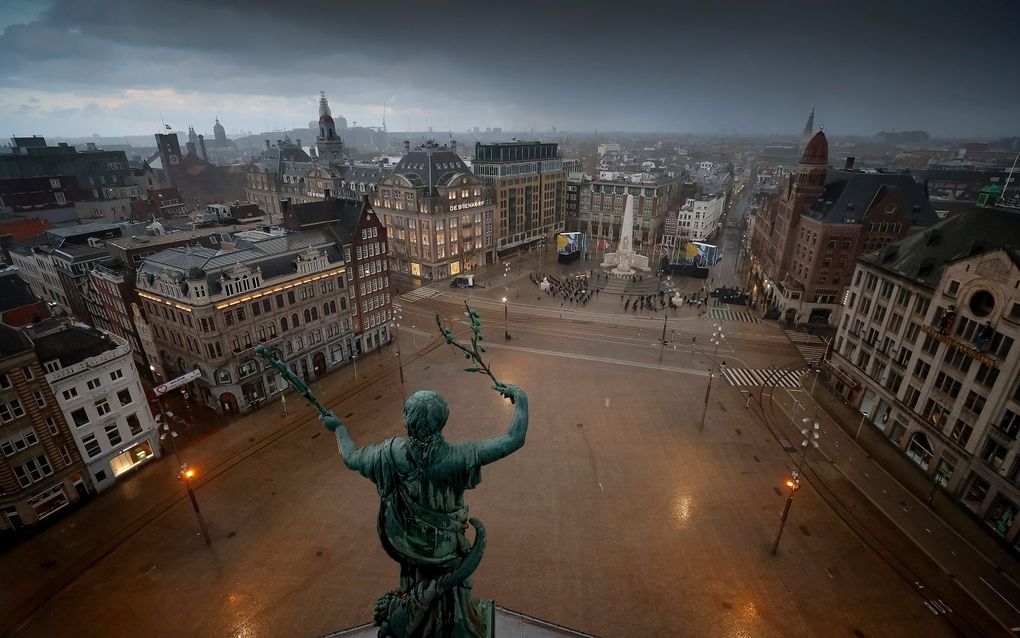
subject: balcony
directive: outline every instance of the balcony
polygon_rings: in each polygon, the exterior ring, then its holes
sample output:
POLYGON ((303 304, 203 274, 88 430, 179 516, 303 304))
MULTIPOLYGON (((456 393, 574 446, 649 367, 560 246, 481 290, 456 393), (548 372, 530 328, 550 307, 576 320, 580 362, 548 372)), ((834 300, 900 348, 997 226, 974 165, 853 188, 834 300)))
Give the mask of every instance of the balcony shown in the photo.
POLYGON ((921 329, 925 334, 934 338, 940 342, 963 353, 972 359, 990 368, 998 368, 998 362, 994 358, 987 354, 979 351, 971 346, 962 342, 958 341, 950 336, 942 333, 934 326, 926 325, 922 325, 921 329))

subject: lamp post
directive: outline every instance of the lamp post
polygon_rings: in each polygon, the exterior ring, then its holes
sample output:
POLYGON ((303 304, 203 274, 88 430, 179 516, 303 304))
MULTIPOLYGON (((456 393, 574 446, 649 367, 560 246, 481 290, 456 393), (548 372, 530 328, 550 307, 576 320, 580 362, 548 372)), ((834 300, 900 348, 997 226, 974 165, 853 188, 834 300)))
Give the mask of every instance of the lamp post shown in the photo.
POLYGON ((401 399, 403 401, 405 397, 404 380, 405 382, 399 339, 399 320, 401 316, 399 313, 400 306, 397 306, 397 312, 395 313, 393 325, 393 339, 396 350, 396 355, 398 364, 401 399))
POLYGON ((811 448, 819 448, 818 440, 820 439, 820 424, 811 418, 806 417, 801 420, 804 426, 800 431, 803 438, 801 444, 802 449, 801 458, 798 465, 798 473, 802 472, 806 463, 807 455, 811 448))
POLYGON ((870 413, 862 411, 862 417, 855 435, 855 441, 859 438, 860 433, 866 418, 870 415, 868 414, 870 413))
POLYGON ((501 298, 504 305, 504 327, 505 339, 510 340, 511 336, 508 329, 508 297, 505 296, 501 298))
POLYGON ((724 336, 720 325, 716 323, 714 332, 711 340, 714 345, 711 366, 709 372, 709 377, 706 389, 703 412, 699 427, 699 431, 703 431, 708 409, 711 389, 716 367, 716 362, 719 346, 724 336))
POLYGON ((659 358, 659 362, 663 361, 664 348, 667 342, 666 338, 667 324, 668 314, 664 313, 663 322, 663 327, 662 331, 660 353, 659 358))
POLYGON ((504 287, 505 293, 502 299, 504 306, 504 333, 505 339, 509 340, 511 336, 508 329, 508 311, 509 289, 509 281, 510 263, 506 262, 504 265, 504 287))
POLYGON ((789 490, 789 494, 782 514, 780 527, 776 538, 771 550, 771 554, 776 555, 780 540, 784 530, 795 492, 800 488, 800 473, 794 470, 791 474, 791 478, 786 481, 786 485, 789 490))
POLYGON ((176 477, 184 483, 206 545, 211 546, 211 540, 203 517, 200 510, 191 482, 195 476, 195 470, 187 463, 181 461, 176 441, 177 434, 170 426, 168 418, 172 413, 166 411, 162 395, 159 395, 158 399, 160 410, 160 418, 163 431, 160 435, 160 440, 169 439, 174 456, 179 468, 176 477))
POLYGON ((358 357, 356 353, 352 353, 351 358, 353 365, 355 379, 358 379, 358 374, 356 362, 358 357))

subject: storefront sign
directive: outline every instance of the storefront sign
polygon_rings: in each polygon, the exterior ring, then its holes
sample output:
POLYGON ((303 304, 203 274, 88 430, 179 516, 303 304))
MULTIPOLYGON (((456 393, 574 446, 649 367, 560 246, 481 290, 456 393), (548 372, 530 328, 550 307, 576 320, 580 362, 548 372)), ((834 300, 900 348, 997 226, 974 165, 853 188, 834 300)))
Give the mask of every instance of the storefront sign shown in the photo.
POLYGON ((193 370, 187 373, 169 381, 154 388, 154 392, 158 397, 169 391, 184 385, 192 381, 201 377, 201 370, 193 370))

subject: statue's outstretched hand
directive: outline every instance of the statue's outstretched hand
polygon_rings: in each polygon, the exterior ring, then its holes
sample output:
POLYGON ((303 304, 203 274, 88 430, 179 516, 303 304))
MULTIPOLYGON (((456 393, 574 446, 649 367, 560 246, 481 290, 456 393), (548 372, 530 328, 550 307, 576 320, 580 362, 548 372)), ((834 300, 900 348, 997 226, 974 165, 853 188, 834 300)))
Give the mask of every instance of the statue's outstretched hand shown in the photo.
POLYGON ((526 396, 522 389, 515 385, 509 384, 497 383, 492 386, 498 393, 516 403, 517 397, 526 396))
POLYGON ((343 426, 342 422, 336 416, 334 412, 330 411, 327 415, 320 415, 320 419, 330 432, 335 432, 338 428, 343 426))

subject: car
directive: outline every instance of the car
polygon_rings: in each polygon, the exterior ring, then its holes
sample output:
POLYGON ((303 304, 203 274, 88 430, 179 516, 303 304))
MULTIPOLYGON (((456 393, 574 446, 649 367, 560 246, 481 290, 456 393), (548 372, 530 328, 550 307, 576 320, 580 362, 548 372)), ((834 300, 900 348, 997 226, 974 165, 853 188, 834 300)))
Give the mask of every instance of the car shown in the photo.
POLYGON ((450 283, 450 287, 455 288, 469 288, 474 287, 474 275, 463 276, 455 277, 450 283))

